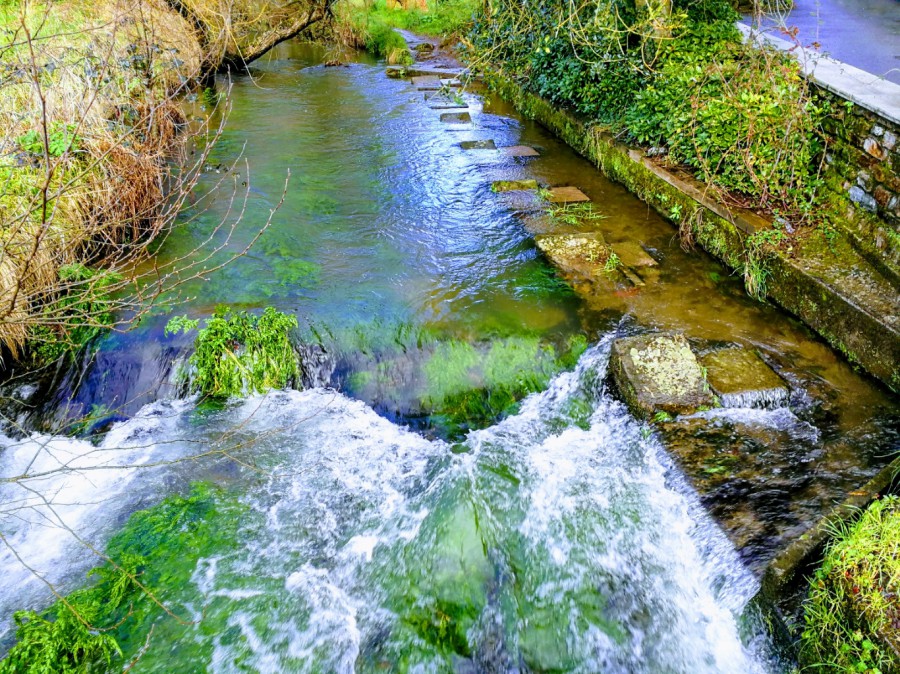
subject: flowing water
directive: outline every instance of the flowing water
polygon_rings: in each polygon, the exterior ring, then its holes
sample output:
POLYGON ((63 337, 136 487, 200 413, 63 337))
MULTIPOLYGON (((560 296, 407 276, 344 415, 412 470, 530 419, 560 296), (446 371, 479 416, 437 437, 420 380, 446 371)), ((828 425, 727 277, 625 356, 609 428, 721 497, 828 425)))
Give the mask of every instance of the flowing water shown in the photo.
POLYGON ((64 593, 85 585, 85 571, 130 514, 198 481, 219 484, 222 511, 233 515, 198 559, 188 550, 171 562, 187 579, 166 591, 165 604, 181 621, 161 615, 122 641, 127 654, 142 653, 133 671, 377 672, 785 672, 759 615, 756 571, 824 509, 860 484, 897 449, 897 404, 786 316, 743 295, 739 282, 709 258, 681 250, 669 225, 501 101, 466 92, 475 123, 447 126, 407 81, 387 79, 382 66, 359 56, 347 67, 324 67, 319 49, 288 43, 232 85, 233 109, 201 187, 222 178, 251 185, 244 219, 229 238, 215 224, 229 218, 228 194, 200 197, 158 252, 163 262, 184 255, 209 236, 226 247, 210 264, 245 246, 280 199, 287 168, 292 174, 284 204, 252 250, 227 267, 179 286, 177 303, 144 319, 133 332, 109 335, 82 367, 48 381, 7 383, 6 393, 22 401, 0 449, 0 477, 26 477, 0 486, 0 632, 3 645, 12 643, 12 611, 49 605, 51 585, 64 593), (738 344, 756 348, 791 385, 789 399, 732 401, 744 407, 700 413, 656 431, 634 419, 608 389, 605 371, 612 338, 658 329, 679 329, 702 351, 738 344), (256 310, 269 304, 300 317, 306 388, 212 406, 176 396, 172 368, 187 355, 189 339, 162 335, 171 314, 206 316, 219 304, 256 310), (640 241, 658 262, 639 289, 576 293, 544 263, 532 243, 529 218, 489 187, 492 180, 531 177, 550 184, 577 184, 592 198, 600 227, 609 241, 640 241), (460 141, 489 139, 500 146, 524 143, 540 148, 541 158, 526 161, 461 150, 460 141), (447 405, 475 391, 481 416, 459 420, 447 405), (246 163, 227 173, 242 151, 246 163))

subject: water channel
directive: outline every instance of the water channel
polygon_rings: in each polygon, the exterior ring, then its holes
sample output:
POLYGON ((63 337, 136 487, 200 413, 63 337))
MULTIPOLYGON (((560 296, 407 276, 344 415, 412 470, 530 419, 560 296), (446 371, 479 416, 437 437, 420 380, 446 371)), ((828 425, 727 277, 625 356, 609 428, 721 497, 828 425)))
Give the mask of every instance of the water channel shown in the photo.
POLYGON ((161 616, 124 644, 126 654, 142 653, 134 672, 781 672, 791 666, 778 656, 755 603, 759 571, 776 552, 885 463, 898 448, 898 405, 785 313, 746 297, 740 280, 704 254, 682 250, 673 227, 536 125, 484 92, 466 92, 473 123, 448 125, 408 80, 387 78, 383 65, 357 54, 347 66, 326 67, 318 47, 288 42, 233 82, 233 108, 198 194, 244 153, 234 182, 251 184, 245 216, 227 243, 216 224, 231 217, 228 195, 201 196, 159 250, 159 260, 174 260, 214 233, 230 252, 243 249, 280 199, 287 169, 292 173, 284 205, 252 250, 225 268, 179 286, 176 306, 161 307, 128 333, 109 335, 85 367, 49 383, 16 384, 23 434, 7 428, 0 451, 0 475, 34 474, 34 478, 0 487, 0 528, 9 546, 0 551, 0 645, 12 643, 12 611, 49 605, 48 582, 65 592, 83 586, 95 553, 133 512, 200 481, 221 485, 221 510, 234 518, 164 599, 181 622, 161 616), (633 418, 609 390, 605 370, 613 338, 653 330, 682 331, 700 351, 735 344, 753 347, 792 385, 789 402, 702 412, 657 431, 633 418), (205 317, 221 304, 254 311, 270 305, 299 316, 307 387, 210 407, 178 396, 173 371, 191 348, 189 338, 162 334, 173 313, 205 317), (601 292, 571 287, 542 259, 532 241, 536 215, 490 189, 492 180, 526 178, 553 185, 576 185, 591 197, 594 217, 570 226, 601 229, 608 241, 639 242, 658 262, 637 286, 601 292), (446 413, 447 404, 473 391, 517 390, 524 381, 541 390, 480 420, 462 421, 446 413), (459 146, 473 139, 536 147, 541 156, 525 160, 459 146), (72 438, 52 431, 91 410, 102 422, 72 438))

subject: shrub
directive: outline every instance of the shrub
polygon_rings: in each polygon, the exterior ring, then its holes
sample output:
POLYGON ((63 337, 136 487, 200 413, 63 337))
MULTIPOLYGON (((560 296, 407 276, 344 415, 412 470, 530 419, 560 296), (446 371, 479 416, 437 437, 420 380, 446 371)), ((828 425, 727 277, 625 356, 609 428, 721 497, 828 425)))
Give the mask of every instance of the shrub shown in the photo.
MULTIPOLYGON (((229 309, 219 309, 198 332, 195 342, 195 350, 189 361, 190 369, 187 376, 189 390, 213 398, 223 398, 287 387, 299 378, 299 367, 296 353, 290 340, 290 332, 298 327, 297 317, 286 315, 269 306, 259 317, 245 311, 235 312, 229 309)), ((182 316, 173 318, 166 327, 166 334, 191 331, 198 327, 199 322, 182 316)))

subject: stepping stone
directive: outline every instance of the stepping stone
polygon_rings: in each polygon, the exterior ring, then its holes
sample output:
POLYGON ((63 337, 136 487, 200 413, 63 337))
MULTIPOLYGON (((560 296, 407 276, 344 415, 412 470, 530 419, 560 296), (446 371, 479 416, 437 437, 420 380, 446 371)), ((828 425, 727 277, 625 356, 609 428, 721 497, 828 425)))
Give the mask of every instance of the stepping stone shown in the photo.
POLYGON ((436 88, 440 88, 440 78, 436 76, 430 75, 424 76, 415 76, 411 78, 412 84, 419 87, 426 86, 430 86, 434 85, 436 88))
POLYGON ((558 187, 549 189, 549 195, 548 200, 552 203, 568 203, 585 202, 590 201, 589 197, 576 187, 570 186, 558 187))
POLYGON ((532 147, 519 145, 519 146, 504 147, 499 149, 500 154, 511 157, 533 157, 540 156, 538 152, 532 147))
POLYGON ((492 138, 487 140, 480 140, 464 141, 460 142, 460 147, 464 150, 496 149, 495 141, 492 138))
POLYGON ((451 112, 449 113, 444 113, 440 115, 440 121, 446 123, 456 124, 471 123, 471 115, 467 112, 451 112))
POLYGON ((729 408, 774 408, 786 404, 790 391, 784 380, 767 365, 754 350, 742 348, 733 348, 711 353, 700 359, 706 369, 710 386, 718 397, 722 406, 729 408))
POLYGON ((536 180, 530 179, 523 180, 504 180, 494 181, 491 185, 491 190, 498 193, 501 192, 525 190, 537 190, 539 186, 536 180))
POLYGON ((624 338, 615 341, 611 352, 609 368, 618 391, 633 414, 644 419, 652 419, 659 411, 671 415, 692 413, 705 406, 714 406, 714 401, 707 384, 700 364, 683 335, 657 334, 624 338))
POLYGON ((457 88, 462 86, 461 81, 455 78, 450 79, 440 79, 440 84, 445 87, 457 88))
POLYGON ((439 102, 429 103, 428 107, 432 109, 441 110, 448 110, 455 109, 460 111, 469 109, 468 105, 464 103, 457 103, 450 101, 437 101, 439 102))
POLYGON ((611 244, 612 249, 623 264, 629 267, 644 267, 655 266, 658 264, 638 243, 629 241, 627 242, 611 244))
POLYGON ((611 251, 600 232, 585 233, 550 234, 535 236, 535 243, 541 252, 556 266, 566 274, 582 276, 591 279, 604 276, 611 251))

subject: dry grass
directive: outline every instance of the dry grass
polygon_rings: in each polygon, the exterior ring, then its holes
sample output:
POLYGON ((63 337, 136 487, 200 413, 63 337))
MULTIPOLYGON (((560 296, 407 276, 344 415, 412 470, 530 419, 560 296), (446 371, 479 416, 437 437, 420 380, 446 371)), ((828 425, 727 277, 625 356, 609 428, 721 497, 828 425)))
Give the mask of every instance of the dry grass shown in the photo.
POLYGON ((174 169, 168 160, 184 119, 175 101, 201 73, 202 54, 193 28, 161 0, 73 0, 63 3, 22 3, 0 5, 0 24, 9 30, 0 46, 3 68, 0 83, 0 273, 0 342, 13 357, 19 357, 37 325, 58 335, 67 332, 66 317, 48 315, 47 301, 59 294, 60 269, 75 262, 102 265, 107 257, 123 260, 123 244, 133 254, 163 227, 159 207, 174 169))

